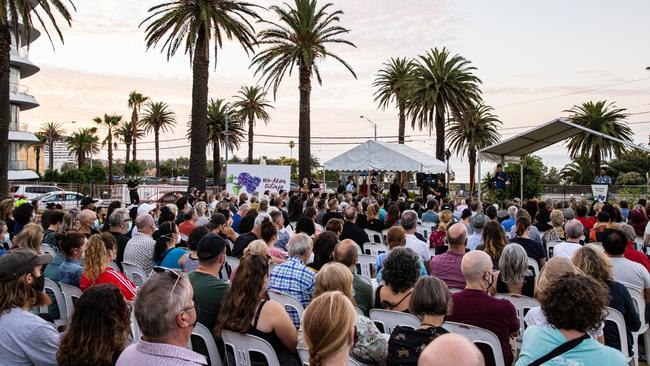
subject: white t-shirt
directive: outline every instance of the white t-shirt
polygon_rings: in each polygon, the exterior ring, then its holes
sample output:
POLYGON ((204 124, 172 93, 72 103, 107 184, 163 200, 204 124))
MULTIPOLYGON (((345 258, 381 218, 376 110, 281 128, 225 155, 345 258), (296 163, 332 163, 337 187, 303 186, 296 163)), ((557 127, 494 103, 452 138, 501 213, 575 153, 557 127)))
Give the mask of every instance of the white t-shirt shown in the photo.
POLYGON ((566 257, 571 259, 575 253, 583 246, 577 243, 566 242, 562 242, 557 244, 553 248, 553 257, 566 257))
MULTIPOLYGON (((535 325, 542 327, 549 327, 551 326, 548 322, 540 306, 538 306, 530 309, 525 315, 524 320, 527 326, 535 325)), ((589 336, 595 339, 604 335, 603 331, 604 323, 601 323, 595 331, 588 331, 589 336)))
POLYGON ((406 234, 406 242, 405 247, 413 250, 417 254, 418 254, 424 263, 428 263, 431 257, 426 243, 418 239, 415 235, 411 234, 406 234))
POLYGON ((629 260, 623 257, 612 257, 610 260, 613 266, 613 279, 626 285, 631 285, 640 289, 646 289, 650 288, 650 275, 644 266, 638 263, 629 260))

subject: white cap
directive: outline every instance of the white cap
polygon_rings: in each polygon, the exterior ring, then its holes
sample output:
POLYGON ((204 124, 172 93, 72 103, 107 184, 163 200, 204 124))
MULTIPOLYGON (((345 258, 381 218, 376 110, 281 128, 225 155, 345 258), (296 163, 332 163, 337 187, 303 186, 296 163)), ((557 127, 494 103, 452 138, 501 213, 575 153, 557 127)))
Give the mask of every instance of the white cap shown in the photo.
POLYGON ((157 208, 157 205, 154 203, 144 203, 139 206, 138 205, 137 215, 145 214, 157 208))

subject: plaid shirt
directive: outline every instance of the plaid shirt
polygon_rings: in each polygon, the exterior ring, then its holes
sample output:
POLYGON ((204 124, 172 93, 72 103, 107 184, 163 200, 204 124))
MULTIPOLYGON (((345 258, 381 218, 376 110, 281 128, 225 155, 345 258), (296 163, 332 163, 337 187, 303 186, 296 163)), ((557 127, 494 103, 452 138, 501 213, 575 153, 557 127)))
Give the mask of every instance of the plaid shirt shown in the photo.
MULTIPOLYGON (((275 267, 271 274, 269 289, 283 293, 294 297, 306 308, 312 300, 312 294, 315 284, 316 274, 308 268, 303 263, 298 257, 291 257, 285 262, 275 267)), ((292 309, 288 309, 289 314, 297 329, 300 325, 300 321, 296 312, 292 309)))
POLYGON ((465 253, 454 251, 450 249, 446 253, 432 257, 430 264, 431 272, 430 270, 431 275, 437 277, 445 282, 450 287, 464 289, 466 284, 464 277, 461 270, 461 261, 465 253))

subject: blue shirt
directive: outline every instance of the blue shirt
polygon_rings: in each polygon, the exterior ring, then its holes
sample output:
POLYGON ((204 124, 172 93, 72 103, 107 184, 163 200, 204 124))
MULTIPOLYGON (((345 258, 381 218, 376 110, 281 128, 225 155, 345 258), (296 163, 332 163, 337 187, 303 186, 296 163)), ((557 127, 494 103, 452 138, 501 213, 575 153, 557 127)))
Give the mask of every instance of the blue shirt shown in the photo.
POLYGON ((240 215, 236 213, 232 217, 233 222, 231 226, 235 232, 239 233, 239 224, 241 220, 241 216, 240 215))
MULTIPOLYGON (((555 365, 560 366, 568 365, 581 366, 597 365, 620 366, 625 366, 627 363, 622 353, 615 349, 601 344, 592 338, 583 340, 581 344, 565 353, 547 361, 544 365, 551 366, 555 365)), ((551 327, 529 326, 524 332, 521 352, 515 366, 525 366, 542 357, 558 346, 566 342, 567 340, 558 329, 551 327)))
POLYGON ((439 223, 439 215, 436 213, 431 211, 427 211, 421 215, 423 216, 421 217, 423 222, 428 222, 439 223))
POLYGON ((167 250, 165 257, 160 264, 156 264, 154 260, 154 265, 158 265, 164 267, 174 269, 182 269, 179 263, 180 258, 187 254, 187 250, 180 248, 172 248, 167 250))
POLYGON ((379 217, 378 215, 379 220, 386 222, 386 217, 387 213, 385 209, 384 208, 380 208, 379 213, 379 217))
POLYGON ((496 173, 494 178, 496 187, 498 189, 506 189, 506 183, 508 179, 509 179, 508 174, 503 171, 496 173))
POLYGON ((610 176, 604 176, 600 175, 602 176, 597 176, 595 179, 595 183, 600 184, 612 184, 612 180, 610 176))
POLYGON ((59 267, 59 282, 61 282, 72 286, 79 287, 82 274, 84 269, 82 261, 66 257, 59 267))
POLYGON ((504 229, 506 233, 510 232, 511 228, 515 225, 516 221, 516 219, 511 217, 501 222, 501 224, 504 229))
MULTIPOLYGON (((287 261, 273 268, 270 280, 269 289, 289 295, 295 298, 306 308, 312 300, 312 293, 315 285, 316 273, 308 268, 298 257, 290 257, 287 261)), ((297 314, 293 309, 289 309, 288 312, 295 326, 299 329, 300 321, 297 314)))

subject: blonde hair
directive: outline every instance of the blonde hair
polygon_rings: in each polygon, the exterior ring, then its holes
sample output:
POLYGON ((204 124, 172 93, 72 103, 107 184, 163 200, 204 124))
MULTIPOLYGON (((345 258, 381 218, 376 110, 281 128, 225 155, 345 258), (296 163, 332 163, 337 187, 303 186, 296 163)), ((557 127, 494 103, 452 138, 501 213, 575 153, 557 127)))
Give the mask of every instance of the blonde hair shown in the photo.
POLYGON ((368 219, 374 219, 378 218, 380 209, 378 204, 375 203, 368 206, 367 211, 367 215, 368 219))
POLYGON ((104 271, 108 254, 103 238, 98 234, 91 236, 88 240, 84 258, 84 271, 89 280, 95 282, 104 271))
POLYGON ((33 223, 29 223, 15 236, 12 242, 15 247, 22 248, 26 248, 31 249, 38 253, 40 253, 41 244, 43 240, 44 231, 41 225, 33 223))
POLYGON ((449 226, 452 222, 453 216, 450 210, 444 210, 440 213, 439 218, 438 231, 444 231, 446 232, 449 226))
POLYGON ((196 203, 195 207, 196 213, 197 211, 198 216, 205 216, 207 211, 207 205, 204 201, 200 201, 196 203))
POLYGON ((339 352, 343 348, 350 345, 350 331, 354 331, 353 328, 356 322, 356 313, 352 304, 348 297, 344 294, 338 291, 327 292, 314 299, 307 308, 304 314, 302 326, 304 330, 305 341, 309 350, 309 364, 312 366, 319 366, 323 365, 325 360, 339 352))
POLYGON ((61 228, 61 232, 74 231, 78 231, 79 227, 78 221, 78 217, 81 211, 77 208, 73 208, 65 212, 63 222, 61 228))
POLYGON ((15 208, 15 204, 13 199, 9 198, 0 201, 0 220, 6 221, 9 213, 11 211, 15 208))
POLYGON ((599 282, 605 284, 613 278, 613 266, 603 250, 594 244, 586 244, 575 253, 572 260, 573 264, 587 275, 590 276, 599 282))
POLYGON ((265 256, 269 256, 269 246, 263 239, 258 239, 251 242, 244 250, 242 256, 253 255, 258 255, 263 257, 265 256))
POLYGON ((353 301, 352 287, 353 285, 353 275, 349 268, 342 264, 337 262, 331 262, 324 265, 317 274, 315 286, 313 293, 313 299, 324 293, 330 291, 340 291, 352 301, 353 301))

